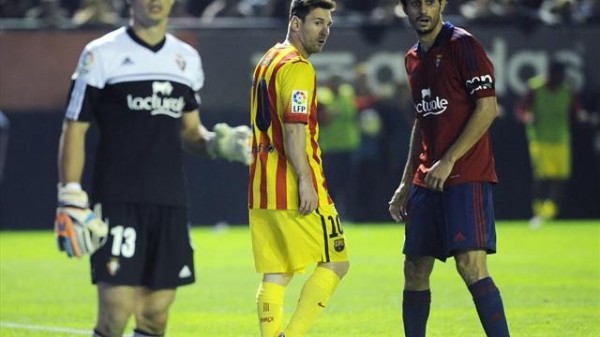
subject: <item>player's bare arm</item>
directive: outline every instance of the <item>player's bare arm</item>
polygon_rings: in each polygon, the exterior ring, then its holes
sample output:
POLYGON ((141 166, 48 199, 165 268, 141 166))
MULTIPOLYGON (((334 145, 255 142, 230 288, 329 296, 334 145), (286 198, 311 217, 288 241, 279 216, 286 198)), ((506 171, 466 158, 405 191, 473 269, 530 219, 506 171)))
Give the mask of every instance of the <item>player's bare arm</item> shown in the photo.
POLYGON ((318 196, 314 187, 312 174, 308 162, 306 151, 306 125, 301 123, 285 123, 285 134, 284 145, 287 156, 293 167, 298 179, 299 200, 298 211, 300 215, 306 215, 315 210, 318 206, 318 196))
POLYGON ((207 154, 207 148, 206 144, 207 140, 210 136, 210 132, 201 123, 198 110, 195 110, 189 113, 184 113, 182 117, 182 122, 181 137, 184 150, 193 154, 207 154))
POLYGON ((80 183, 85 163, 85 138, 90 124, 86 122, 82 122, 65 120, 63 124, 62 134, 60 139, 58 159, 59 167, 58 169, 60 182, 64 184, 70 182, 80 183))
POLYGON ((458 160, 473 147, 476 142, 483 136, 497 116, 497 107, 496 96, 480 98, 476 102, 476 107, 474 112, 467 123, 464 130, 453 144, 445 153, 439 161, 435 162, 429 170, 425 177, 425 181, 428 188, 435 190, 441 191, 457 160, 458 160))
POLYGON ((80 258, 86 254, 91 254, 104 244, 108 229, 107 225, 91 211, 87 194, 81 187, 81 179, 85 163, 85 139, 90 123, 84 122, 64 120, 59 145, 58 164, 59 180, 57 198, 58 204, 55 222, 55 232, 59 250, 66 252, 67 256, 80 258))
POLYGON ((393 219, 398 222, 403 221, 406 217, 406 202, 408 197, 408 193, 412 184, 412 180, 415 173, 418 161, 421 138, 420 132, 418 132, 418 120, 415 118, 411 133, 408 156, 401 181, 398 187, 395 191, 389 203, 389 211, 393 219))

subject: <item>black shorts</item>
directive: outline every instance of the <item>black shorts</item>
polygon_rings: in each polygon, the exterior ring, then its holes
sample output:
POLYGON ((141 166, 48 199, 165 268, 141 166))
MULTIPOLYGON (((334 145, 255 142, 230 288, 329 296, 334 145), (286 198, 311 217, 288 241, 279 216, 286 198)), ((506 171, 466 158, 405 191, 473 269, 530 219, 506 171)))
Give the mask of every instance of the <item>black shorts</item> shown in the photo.
POLYGON ((101 204, 101 217, 109 226, 109 233, 106 243, 96 252, 91 257, 91 265, 92 283, 104 282, 115 285, 143 286, 153 289, 168 289, 195 282, 192 242, 190 238, 187 209, 183 207, 136 203, 122 203, 116 202, 101 204))

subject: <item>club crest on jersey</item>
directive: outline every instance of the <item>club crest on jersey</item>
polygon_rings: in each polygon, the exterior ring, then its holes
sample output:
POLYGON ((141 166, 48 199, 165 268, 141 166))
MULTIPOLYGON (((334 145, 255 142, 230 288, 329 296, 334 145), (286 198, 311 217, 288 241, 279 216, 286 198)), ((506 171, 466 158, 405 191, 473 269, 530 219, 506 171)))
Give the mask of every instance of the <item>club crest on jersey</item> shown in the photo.
POLYGON ((177 65, 181 71, 184 71, 187 65, 186 61, 184 57, 178 54, 177 53, 175 60, 175 61, 177 65))
POLYGON ((292 113, 298 113, 307 114, 308 112, 308 96, 307 91, 301 90, 294 90, 293 89, 291 98, 292 102, 292 106, 291 109, 292 113))
POLYGON ((422 88, 421 91, 421 102, 414 105, 418 113, 424 117, 430 115, 438 115, 443 113, 447 108, 449 103, 447 99, 437 96, 432 98, 432 93, 431 88, 422 88))

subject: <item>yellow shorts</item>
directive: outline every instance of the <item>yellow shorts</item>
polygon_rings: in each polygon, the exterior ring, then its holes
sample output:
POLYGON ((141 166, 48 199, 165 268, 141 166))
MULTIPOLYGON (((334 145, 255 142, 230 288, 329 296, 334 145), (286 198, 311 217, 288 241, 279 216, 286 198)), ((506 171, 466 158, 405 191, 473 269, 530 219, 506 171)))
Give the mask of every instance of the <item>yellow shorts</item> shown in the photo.
POLYGON ((306 216, 299 216, 297 211, 254 209, 249 209, 249 219, 256 271, 260 273, 303 273, 306 266, 320 262, 339 262, 348 261, 348 254, 342 225, 334 205, 328 205, 320 208, 306 216))
POLYGON ((563 180, 568 179, 571 175, 571 158, 570 143, 560 144, 543 143, 535 141, 530 141, 529 146, 533 175, 536 180, 553 179, 558 179, 563 180))

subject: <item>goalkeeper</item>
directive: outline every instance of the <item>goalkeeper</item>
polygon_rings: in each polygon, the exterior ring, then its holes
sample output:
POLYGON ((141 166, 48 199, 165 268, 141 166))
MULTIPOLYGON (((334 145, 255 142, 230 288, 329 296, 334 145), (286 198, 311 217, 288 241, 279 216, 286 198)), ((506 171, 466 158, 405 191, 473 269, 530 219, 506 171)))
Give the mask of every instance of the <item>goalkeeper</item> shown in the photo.
POLYGON ((70 256, 90 256, 92 281, 98 288, 97 320, 91 337, 121 337, 131 316, 135 319, 134 337, 164 336, 170 307, 174 300, 177 288, 195 281, 193 254, 189 233, 187 201, 182 158, 183 151, 248 164, 250 160, 249 128, 245 126, 230 127, 226 124, 218 124, 209 132, 200 122, 198 90, 203 86, 204 76, 200 57, 195 49, 167 33, 167 22, 173 1, 155 1, 129 0, 131 19, 129 24, 91 42, 84 49, 74 74, 59 146, 59 171, 58 206, 55 227, 60 249, 70 256), (99 131, 90 198, 80 185, 87 155, 85 143, 86 134, 93 122, 99 131))

